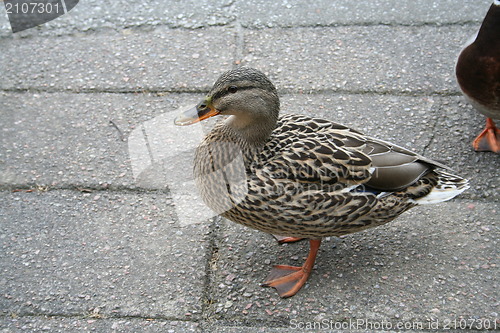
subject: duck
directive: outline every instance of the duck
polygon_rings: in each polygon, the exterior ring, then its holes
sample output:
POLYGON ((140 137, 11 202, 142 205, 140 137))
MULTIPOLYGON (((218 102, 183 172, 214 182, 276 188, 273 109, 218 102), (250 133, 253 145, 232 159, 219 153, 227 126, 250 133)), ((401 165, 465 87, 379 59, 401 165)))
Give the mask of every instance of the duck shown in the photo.
POLYGON ((468 181, 452 173, 447 166, 394 144, 365 135, 356 130, 329 120, 294 114, 280 114, 280 101, 276 88, 264 73, 251 67, 239 66, 222 74, 205 97, 196 106, 182 112, 176 117, 174 123, 180 126, 191 125, 215 116, 220 117, 202 140, 194 153, 193 172, 201 198, 210 209, 233 222, 277 236, 283 242, 309 239, 309 253, 302 266, 275 265, 262 286, 274 287, 282 298, 294 296, 304 285, 312 272, 322 238, 333 236, 341 236, 385 224, 416 205, 441 202, 451 199, 468 188, 468 181))
POLYGON ((476 151, 490 151, 496 153, 500 153, 500 130, 495 124, 494 119, 500 119, 500 0, 494 0, 489 9, 476 36, 472 39, 472 43, 468 45, 461 51, 457 60, 455 70, 458 84, 462 92, 473 107, 480 113, 486 116, 486 125, 484 130, 473 140, 472 145, 476 151))

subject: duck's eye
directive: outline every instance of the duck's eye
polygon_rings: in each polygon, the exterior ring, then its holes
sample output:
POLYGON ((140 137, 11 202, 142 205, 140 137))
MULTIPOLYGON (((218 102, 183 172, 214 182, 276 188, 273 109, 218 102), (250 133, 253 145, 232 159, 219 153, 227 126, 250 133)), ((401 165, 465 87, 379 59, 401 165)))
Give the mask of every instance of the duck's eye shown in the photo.
POLYGON ((229 86, 228 88, 228 92, 233 93, 237 92, 238 88, 235 86, 229 86))

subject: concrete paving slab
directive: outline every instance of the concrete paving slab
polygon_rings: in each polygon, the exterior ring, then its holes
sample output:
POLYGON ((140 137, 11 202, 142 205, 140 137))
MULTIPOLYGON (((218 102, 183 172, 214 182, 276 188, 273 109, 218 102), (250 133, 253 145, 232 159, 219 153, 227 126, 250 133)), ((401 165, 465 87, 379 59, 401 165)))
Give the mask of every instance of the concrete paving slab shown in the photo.
POLYGON ((57 316, 132 317, 183 320, 201 317, 203 291, 206 279, 206 271, 209 224, 187 225, 182 226, 177 223, 171 200, 163 193, 130 193, 102 191, 88 193, 75 191, 21 192, 10 193, 5 191, 0 193, 2 204, 0 218, 0 246, 2 253, 0 288, 0 312, 2 316, 57 316))
MULTIPOLYGON (((461 48, 472 34, 477 31, 478 25, 454 26, 438 27, 395 27, 389 26, 313 28, 249 30, 244 33, 245 47, 242 53, 243 63, 270 73, 272 77, 282 89, 305 90, 373 91, 385 93, 458 93, 454 70, 455 60, 461 48)), ((231 67, 232 61, 238 61, 235 33, 229 29, 214 28, 194 31, 158 29, 148 32, 146 39, 141 31, 108 32, 104 34, 79 36, 77 44, 72 36, 4 40, 1 47, 4 55, 0 61, 3 79, 0 88, 5 89, 120 91, 187 91, 208 90, 220 72, 231 67), (23 61, 34 49, 45 57, 43 61, 23 61)))
POLYGON ((347 26, 324 28, 269 29, 248 31, 245 36, 245 49, 243 63, 270 73, 280 87, 288 89, 313 90, 368 91, 397 94, 409 93, 442 94, 458 93, 454 70, 455 61, 461 49, 466 42, 479 28, 475 25, 455 25, 438 27, 422 26, 417 27, 397 26, 347 26))
POLYGON ((456 200, 448 203, 415 208, 391 223, 378 228, 340 238, 329 239, 322 245, 314 271, 308 283, 296 296, 289 299, 280 299, 273 288, 260 288, 273 264, 301 265, 308 251, 308 242, 283 245, 279 246, 271 236, 248 229, 228 221, 220 225, 222 235, 218 241, 218 260, 212 264, 211 300, 214 317, 221 321, 234 323, 259 322, 290 328, 294 323, 317 322, 342 322, 361 319, 374 324, 386 321, 394 325, 412 323, 425 325, 431 323, 439 323, 442 330, 450 320, 465 318, 482 318, 494 324, 498 317, 498 301, 497 297, 499 265, 497 250, 499 232, 495 217, 500 209, 499 204, 456 200))
POLYGON ((201 332, 199 323, 179 321, 165 321, 161 320, 126 318, 122 319, 84 318, 39 317, 22 317, 20 318, 7 318, 0 319, 0 332, 5 333, 30 332, 55 332, 59 333, 76 332, 164 332, 168 333, 187 332, 201 332))
MULTIPOLYGON (((131 170, 127 140, 133 129, 150 119, 169 111, 175 110, 186 103, 195 104, 199 96, 176 94, 155 95, 143 94, 83 94, 61 93, 10 93, 2 92, 0 114, 2 121, 0 156, 0 185, 9 187, 42 185, 56 187, 108 188, 109 186, 126 187, 134 187, 136 183, 131 170)), ((165 189, 166 183, 157 183, 156 188, 165 189)))
POLYGON ((305 0, 293 1, 278 1, 270 3, 263 0, 253 0, 251 1, 238 1, 235 7, 235 12, 244 26, 255 28, 270 27, 324 26, 335 25, 403 24, 401 25, 409 25, 435 23, 446 24, 482 20, 491 2, 487 0, 475 1, 456 1, 448 0, 442 1, 432 0, 413 2, 403 2, 395 0, 360 1, 343 0, 337 1, 309 1, 305 0))
MULTIPOLYGON (((380 0, 367 2, 344 0, 334 2, 322 0, 312 2, 303 0, 295 1, 268 2, 261 0, 244 1, 216 0, 192 0, 173 3, 169 1, 128 2, 121 0, 105 3, 94 0, 81 1, 67 14, 34 29, 21 32, 21 36, 70 34, 77 32, 94 31, 106 29, 120 29, 134 27, 152 27, 163 25, 173 28, 191 29, 232 24, 236 22, 251 28, 275 27, 385 24, 449 24, 476 21, 481 22, 491 1, 487 0, 476 1, 428 0, 416 2, 400 2, 396 0, 380 0)), ((7 36, 11 33, 6 14, 0 15, 0 36, 7 36)))
POLYGON ((104 92, 108 91, 185 90, 209 89, 213 82, 205 80, 207 73, 219 73, 232 65, 235 49, 235 33, 229 29, 211 28, 191 31, 161 27, 150 31, 125 30, 95 34, 89 34, 54 37, 14 38, 3 39, 0 44, 0 51, 3 55, 0 61, 0 73, 2 77, 0 89, 65 90, 76 91, 87 90, 104 92), (37 60, 25 61, 33 55, 34 49, 40 56, 37 60))
MULTIPOLYGON (((70 33, 111 29, 120 29, 134 27, 152 27, 163 25, 172 28, 181 28, 193 29, 217 25, 226 25, 235 19, 230 6, 233 1, 223 0, 158 1, 134 2, 120 0, 109 2, 105 2, 94 0, 81 1, 68 13, 35 29, 26 30, 18 34, 22 36, 72 34, 70 33)), ((10 35, 11 31, 4 10, 0 18, 0 36, 10 35)))

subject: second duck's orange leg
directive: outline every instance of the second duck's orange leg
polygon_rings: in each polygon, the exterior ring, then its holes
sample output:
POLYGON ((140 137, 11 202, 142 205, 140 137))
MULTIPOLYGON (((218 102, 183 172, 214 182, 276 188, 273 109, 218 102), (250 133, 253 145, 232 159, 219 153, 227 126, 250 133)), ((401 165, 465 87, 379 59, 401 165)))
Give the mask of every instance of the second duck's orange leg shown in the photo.
POLYGON ((473 146, 476 151, 491 151, 496 153, 500 153, 500 130, 496 126, 494 122, 491 118, 486 118, 486 126, 484 130, 479 134, 473 142, 473 146))
POLYGON ((282 265, 274 266, 263 286, 275 288, 280 296, 284 298, 294 296, 306 282, 311 273, 321 243, 321 239, 317 239, 315 240, 310 240, 310 250, 307 258, 302 267, 282 265))
POLYGON ((279 244, 296 242, 304 239, 305 238, 296 237, 292 237, 276 235, 273 234, 273 237, 277 240, 279 244))

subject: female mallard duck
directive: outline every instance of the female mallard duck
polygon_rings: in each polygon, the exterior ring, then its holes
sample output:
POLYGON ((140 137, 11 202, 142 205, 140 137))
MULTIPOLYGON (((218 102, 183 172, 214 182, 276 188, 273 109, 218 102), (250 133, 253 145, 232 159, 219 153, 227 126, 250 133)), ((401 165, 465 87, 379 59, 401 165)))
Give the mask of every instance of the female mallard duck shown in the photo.
POLYGON ((496 126, 493 119, 500 119, 500 0, 494 0, 487 14, 475 39, 472 43, 462 50, 457 61, 456 70, 457 80, 462 91, 467 98, 477 111, 481 113, 487 117, 485 129, 481 132, 473 142, 473 146, 476 151, 491 151, 496 153, 500 153, 500 130, 496 126))
POLYGON ((239 67, 223 74, 216 82, 206 98, 194 108, 176 117, 176 125, 189 125, 216 115, 230 116, 218 122, 197 148, 194 163, 194 172, 202 198, 211 209, 233 221, 271 234, 310 239, 310 253, 302 267, 275 265, 264 285, 274 287, 282 297, 291 297, 303 286, 311 272, 322 237, 344 235, 387 223, 408 209, 418 204, 440 202, 453 198, 468 187, 466 180, 443 171, 446 167, 440 163, 426 158, 393 144, 366 136, 352 129, 326 120, 297 115, 279 115, 280 106, 276 88, 264 74, 252 68, 239 67))

